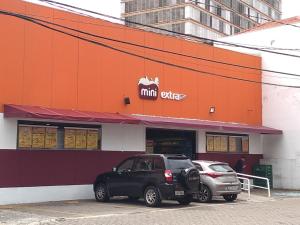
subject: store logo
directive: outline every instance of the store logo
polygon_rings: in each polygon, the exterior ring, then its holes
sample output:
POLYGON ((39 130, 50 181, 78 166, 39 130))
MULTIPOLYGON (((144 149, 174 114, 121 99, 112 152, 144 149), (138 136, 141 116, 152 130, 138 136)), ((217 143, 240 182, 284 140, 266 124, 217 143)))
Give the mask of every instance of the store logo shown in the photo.
MULTIPOLYGON (((139 79, 138 86, 139 95, 141 99, 154 100, 155 100, 158 98, 159 94, 159 78, 157 77, 153 78, 155 79, 150 78, 150 79, 146 76, 139 79)), ((178 101, 182 100, 187 97, 186 96, 185 94, 175 93, 171 91, 163 91, 160 93, 160 97, 163 99, 174 100, 178 101)))
POLYGON ((170 91, 167 92, 163 91, 165 92, 161 92, 161 98, 164 99, 175 100, 179 101, 184 99, 187 96, 184 94, 174 93, 170 91))
POLYGON ((156 77, 154 80, 150 78, 149 80, 147 76, 146 77, 140 78, 139 83, 138 81, 139 93, 140 98, 145 99, 151 100, 155 100, 158 98, 159 90, 159 79, 156 77))

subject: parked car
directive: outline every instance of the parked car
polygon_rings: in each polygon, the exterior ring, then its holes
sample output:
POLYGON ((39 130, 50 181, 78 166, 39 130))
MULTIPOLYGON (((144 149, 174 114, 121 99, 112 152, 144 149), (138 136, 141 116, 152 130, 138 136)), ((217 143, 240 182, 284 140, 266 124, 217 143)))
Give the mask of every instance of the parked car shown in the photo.
POLYGON ((94 183, 94 191, 96 200, 102 202, 108 201, 110 197, 117 196, 127 196, 133 200, 143 197, 147 206, 152 207, 159 206, 163 199, 176 200, 183 205, 188 205, 193 199, 193 195, 199 193, 200 177, 199 172, 190 159, 183 155, 144 154, 128 158, 121 162, 118 166, 113 168, 112 171, 98 175, 94 183))
POLYGON ((212 161, 196 160, 198 161, 193 161, 194 165, 199 169, 200 173, 201 186, 199 193, 196 197, 200 202, 210 202, 213 196, 222 196, 225 200, 230 202, 236 200, 239 193, 241 193, 241 184, 238 178, 236 173, 227 163, 221 162, 212 161))

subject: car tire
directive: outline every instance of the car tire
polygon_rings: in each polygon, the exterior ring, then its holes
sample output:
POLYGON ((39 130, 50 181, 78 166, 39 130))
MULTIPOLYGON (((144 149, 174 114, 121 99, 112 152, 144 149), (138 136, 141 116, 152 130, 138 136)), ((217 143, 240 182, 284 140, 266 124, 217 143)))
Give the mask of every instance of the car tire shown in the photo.
POLYGON ((161 198, 158 189, 154 186, 149 186, 145 189, 144 194, 144 198, 146 205, 146 206, 151 207, 158 207, 161 203, 161 198))
POLYGON ((237 194, 227 194, 229 195, 224 195, 223 197, 226 201, 231 202, 235 201, 237 198, 237 194))
POLYGON ((193 198, 193 196, 191 195, 187 195, 189 196, 185 196, 184 198, 176 200, 178 201, 180 205, 188 205, 192 202, 193 198))
POLYGON ((102 183, 98 183, 95 188, 95 199, 99 202, 105 202, 109 201, 109 197, 108 190, 106 184, 102 183))
POLYGON ((199 194, 197 196, 199 202, 204 203, 210 202, 212 199, 212 195, 211 191, 208 186, 204 185, 201 185, 199 192, 199 194))

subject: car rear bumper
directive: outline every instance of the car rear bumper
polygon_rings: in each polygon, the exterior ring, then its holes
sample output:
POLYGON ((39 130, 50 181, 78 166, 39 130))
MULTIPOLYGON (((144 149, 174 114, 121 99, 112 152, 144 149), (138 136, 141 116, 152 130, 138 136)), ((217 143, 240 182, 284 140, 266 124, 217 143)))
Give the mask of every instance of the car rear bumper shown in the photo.
POLYGON ((185 197, 186 195, 190 195, 198 193, 198 190, 188 190, 182 187, 181 185, 177 184, 172 184, 164 183, 159 185, 159 190, 162 198, 165 199, 179 199, 185 197))
POLYGON ((219 196, 227 194, 237 194, 241 193, 241 187, 240 183, 235 183, 237 184, 215 184, 211 189, 213 196, 219 196))

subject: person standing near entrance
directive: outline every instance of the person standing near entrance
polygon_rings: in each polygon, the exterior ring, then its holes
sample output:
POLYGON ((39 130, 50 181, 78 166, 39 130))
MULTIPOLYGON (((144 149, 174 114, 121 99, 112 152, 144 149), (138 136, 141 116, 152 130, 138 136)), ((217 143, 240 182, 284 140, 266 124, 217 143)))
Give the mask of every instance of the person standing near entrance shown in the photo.
MULTIPOLYGON (((245 166, 246 168, 245 162, 245 158, 243 157, 241 157, 236 163, 234 168, 237 174, 238 173, 243 173, 244 171, 245 166)), ((243 179, 239 179, 239 180, 241 184, 242 189, 244 186, 244 181, 243 179)))
POLYGON ((244 171, 245 166, 246 168, 245 162, 245 158, 243 157, 241 158, 236 162, 235 167, 234 166, 236 172, 239 173, 243 173, 244 171))

